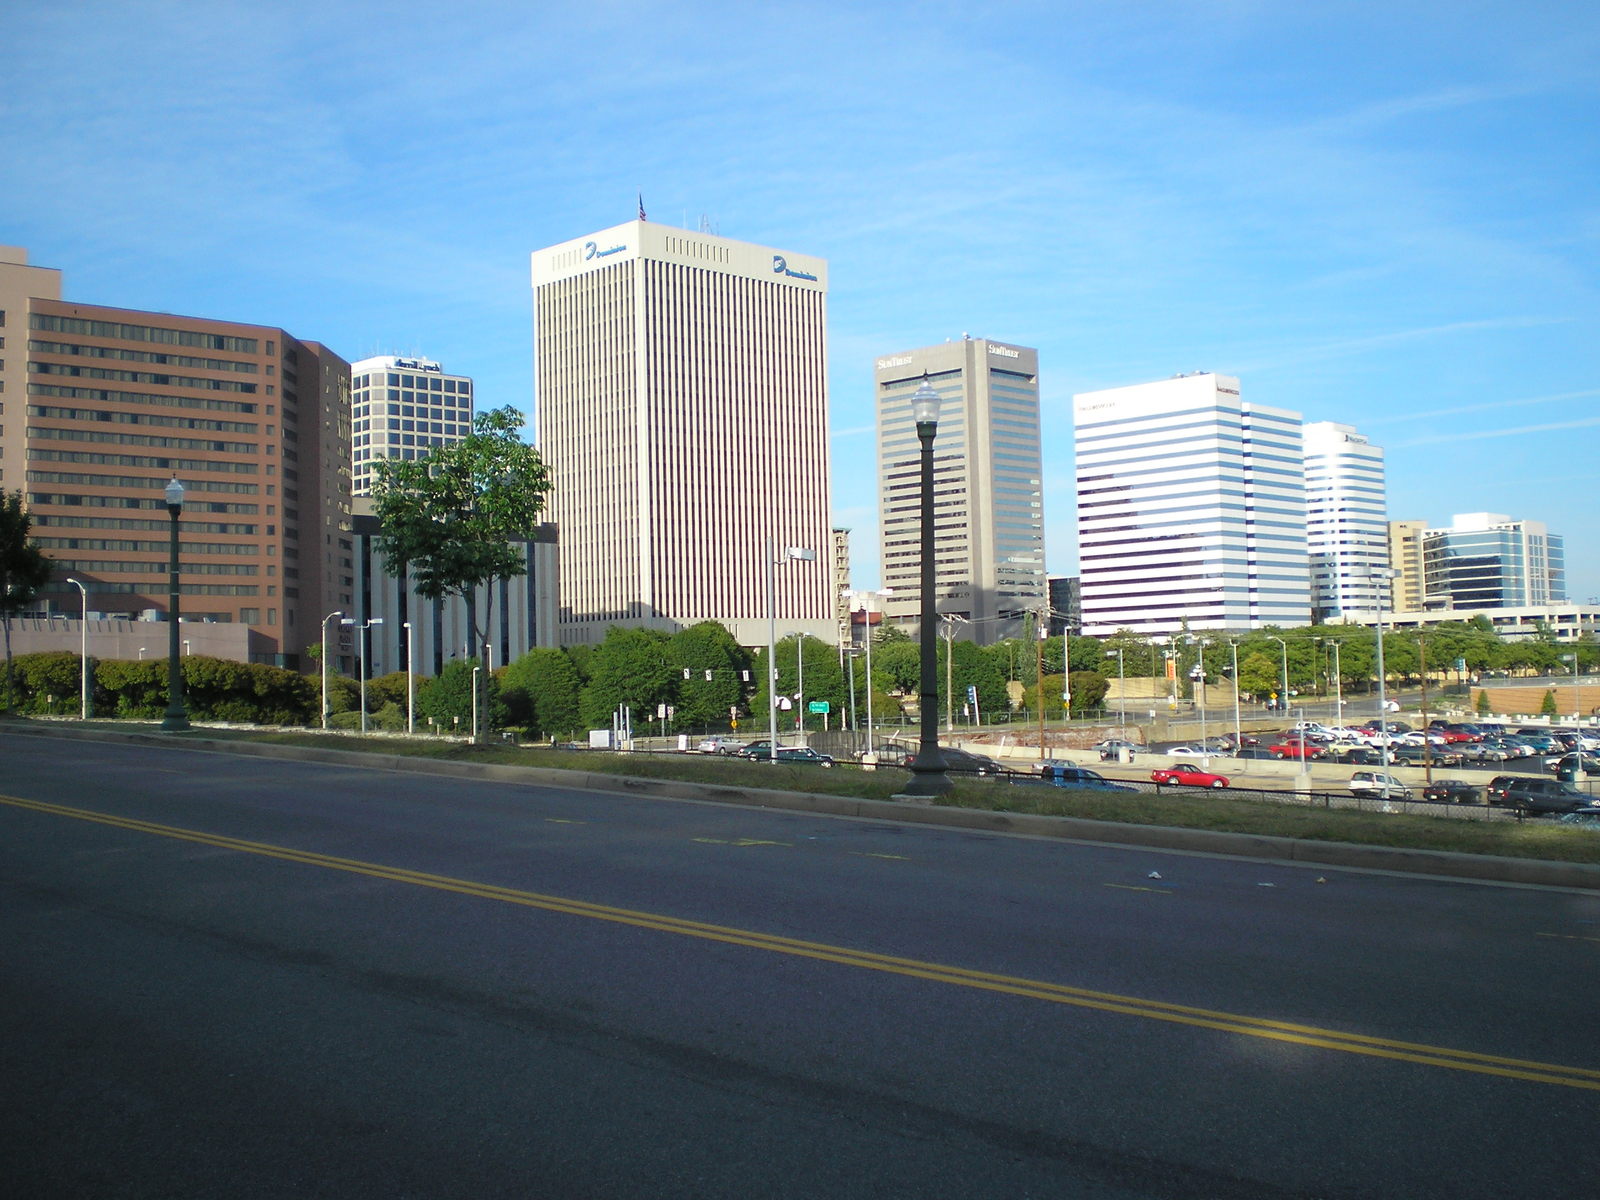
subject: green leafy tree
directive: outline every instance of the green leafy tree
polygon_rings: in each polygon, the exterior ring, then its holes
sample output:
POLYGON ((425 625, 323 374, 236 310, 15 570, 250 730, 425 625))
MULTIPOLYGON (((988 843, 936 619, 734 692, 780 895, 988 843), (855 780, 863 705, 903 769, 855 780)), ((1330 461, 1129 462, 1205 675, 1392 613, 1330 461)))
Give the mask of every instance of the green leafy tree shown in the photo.
MULTIPOLYGON (((416 703, 419 724, 431 718, 434 731, 447 734, 470 732, 473 709, 473 679, 478 663, 469 659, 458 659, 448 663, 439 675, 426 681, 419 689, 416 703)), ((488 731, 504 724, 506 710, 500 700, 498 683, 492 676, 479 692, 480 738, 486 737, 488 731)), ((348 727, 359 727, 359 714, 348 727)))
POLYGON ((1476 708, 1478 715, 1483 716, 1489 716, 1492 710, 1490 700, 1487 694, 1486 690, 1480 690, 1477 697, 1476 708))
POLYGON ((575 732, 579 728, 581 680, 571 657, 565 651, 549 648, 533 648, 499 673, 500 692, 506 704, 508 723, 523 729, 531 736, 544 736, 575 732))
POLYGON ((1547 690, 1541 703, 1540 710, 1541 715, 1554 717, 1560 715, 1555 695, 1552 690, 1547 690))
POLYGON ((6 665, 4 704, 6 712, 12 711, 14 690, 11 634, 13 617, 29 608, 49 579, 53 564, 31 540, 31 519, 24 506, 21 491, 0 492, 0 623, 3 627, 6 665))
MULTIPOLYGON (((667 661, 681 673, 676 690, 676 727, 687 729, 723 728, 730 723, 730 714, 744 711, 745 679, 752 669, 751 656, 722 625, 707 620, 671 635, 666 648, 667 661)), ((809 692, 811 664, 808 659, 807 678, 809 692)))
POLYGON ((580 713, 589 728, 608 728, 615 710, 627 705, 635 728, 642 730, 651 722, 656 722, 659 705, 675 703, 676 687, 673 670, 667 659, 668 634, 661 630, 613 626, 589 658, 591 676, 580 697, 580 713))
POLYGON ((435 447, 417 460, 381 459, 375 465, 374 504, 381 526, 379 550, 396 573, 407 565, 415 574, 415 592, 430 600, 453 594, 461 598, 481 657, 480 698, 487 710, 491 677, 487 657, 494 590, 492 583, 521 576, 526 570, 523 552, 511 543, 534 533, 550 482, 538 452, 521 439, 522 414, 509 406, 477 415, 472 433, 458 442, 435 447), (484 588, 486 599, 479 613, 478 589, 484 588))

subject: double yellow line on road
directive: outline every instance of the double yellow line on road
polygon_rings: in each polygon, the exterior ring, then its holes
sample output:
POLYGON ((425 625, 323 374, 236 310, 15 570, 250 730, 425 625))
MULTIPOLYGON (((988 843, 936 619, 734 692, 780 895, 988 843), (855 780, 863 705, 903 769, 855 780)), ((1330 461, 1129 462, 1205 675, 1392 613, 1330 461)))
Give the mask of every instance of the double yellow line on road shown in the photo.
POLYGON ((1 805, 224 849, 575 916, 952 985, 1303 1046, 1552 1085, 1600 1091, 1600 1070, 1490 1055, 1319 1028, 973 970, 543 894, 386 865, 337 857, 38 801, 0 796, 1 805))

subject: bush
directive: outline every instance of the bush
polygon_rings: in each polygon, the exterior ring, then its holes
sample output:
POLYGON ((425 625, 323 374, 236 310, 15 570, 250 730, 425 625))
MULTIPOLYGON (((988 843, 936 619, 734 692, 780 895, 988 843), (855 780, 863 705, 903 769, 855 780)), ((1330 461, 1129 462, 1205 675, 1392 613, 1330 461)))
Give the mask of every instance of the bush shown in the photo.
MULTIPOLYGON (((471 729, 473 672, 475 663, 469 660, 455 660, 447 665, 438 677, 426 681, 426 685, 419 688, 416 707, 419 722, 432 717, 436 732, 469 734, 471 729)), ((480 717, 480 731, 497 728, 505 723, 506 709, 499 696, 499 684, 494 672, 489 674, 488 681, 488 712, 480 717)))

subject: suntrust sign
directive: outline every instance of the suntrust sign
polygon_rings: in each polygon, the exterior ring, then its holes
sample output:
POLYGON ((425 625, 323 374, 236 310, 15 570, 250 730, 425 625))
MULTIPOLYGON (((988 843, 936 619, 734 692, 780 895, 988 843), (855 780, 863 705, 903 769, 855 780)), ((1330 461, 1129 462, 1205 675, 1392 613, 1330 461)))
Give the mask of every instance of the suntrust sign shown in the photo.
POLYGON ((1015 359, 1020 357, 1019 351, 1011 348, 991 343, 988 346, 988 354, 1015 359))
POLYGON ((876 359, 876 367, 881 370, 910 365, 913 357, 909 355, 903 355, 876 359))

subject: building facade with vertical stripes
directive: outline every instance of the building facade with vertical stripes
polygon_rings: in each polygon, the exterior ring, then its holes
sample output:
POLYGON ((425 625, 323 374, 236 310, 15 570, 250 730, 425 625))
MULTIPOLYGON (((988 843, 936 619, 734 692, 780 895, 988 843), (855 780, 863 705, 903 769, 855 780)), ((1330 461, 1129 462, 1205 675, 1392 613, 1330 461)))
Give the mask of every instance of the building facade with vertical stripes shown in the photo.
POLYGON ((535 324, 537 441, 552 476, 548 512, 558 531, 559 581, 558 638, 562 644, 598 642, 612 624, 676 630, 708 619, 724 624, 743 645, 762 645, 768 637, 768 578, 779 634, 802 632, 831 641, 836 637, 830 522, 826 316, 827 264, 821 259, 637 220, 532 253, 535 324), (805 547, 816 557, 771 565, 772 548, 805 547))
POLYGON ((961 340, 880 357, 875 362, 881 557, 886 612, 891 619, 914 627, 920 612, 920 443, 909 403, 925 373, 942 400, 934 445, 935 611, 965 620, 963 636, 985 645, 1022 632, 1022 614, 1048 603, 1044 551, 1037 351, 965 335, 961 340))
POLYGON ((1389 548, 1384 451, 1350 426, 1335 422, 1315 422, 1304 425, 1305 475, 1307 498, 1307 534, 1312 586, 1313 620, 1319 623, 1341 619, 1368 620, 1389 603, 1391 583, 1382 573, 1389 565, 1389 548))
POLYGON ((1080 569, 1084 635, 1103 636, 1125 629, 1157 637, 1189 629, 1241 630, 1306 624, 1311 610, 1301 415, 1244 401, 1237 378, 1199 373, 1146 384, 1080 394, 1074 397, 1080 569))

